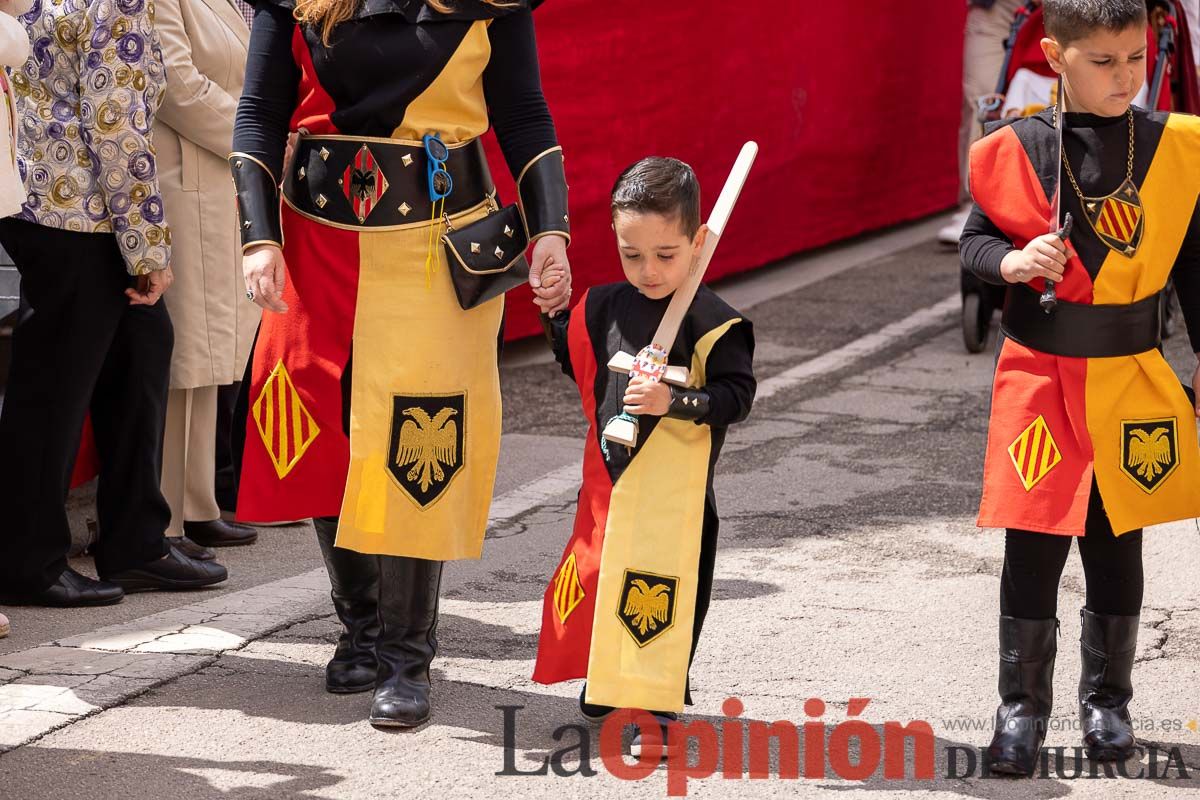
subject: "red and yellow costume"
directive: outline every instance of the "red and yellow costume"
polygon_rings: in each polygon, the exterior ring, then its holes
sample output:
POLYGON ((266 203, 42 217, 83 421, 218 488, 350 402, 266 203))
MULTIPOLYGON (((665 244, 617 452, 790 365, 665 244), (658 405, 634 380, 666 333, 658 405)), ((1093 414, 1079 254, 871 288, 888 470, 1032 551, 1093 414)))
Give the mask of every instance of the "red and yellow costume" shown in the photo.
MULTIPOLYGON (((1066 135, 1066 151, 1085 185, 1120 190, 1109 197, 1081 199, 1067 178, 1062 178, 1062 209, 1075 217, 1071 257, 1057 295, 1065 311, 1029 316, 1018 326, 1015 318, 1037 295, 1027 286, 1010 286, 1002 342, 996 366, 979 526, 1082 536, 1094 478, 1114 532, 1118 535, 1150 525, 1200 516, 1200 458, 1194 409, 1158 347, 1156 303, 1173 274, 1196 349, 1200 349, 1200 249, 1197 197, 1200 192, 1200 120, 1184 115, 1134 111, 1129 118, 1131 142, 1127 152, 1124 117, 1113 120, 1068 114, 1068 120, 1083 117, 1066 135), (1058 342, 1088 350, 1099 339, 1146 342, 1087 357, 1062 356, 1058 342), (1067 324, 1055 315, 1076 314, 1081 324, 1067 324), (1123 185, 1120 176, 1128 167, 1131 181, 1123 185), (1036 336, 1024 322, 1046 330, 1036 336)), ((1005 250, 1022 247, 1048 230, 1049 202, 1059 171, 1052 110, 997 130, 977 143, 971 153, 971 183, 979 214, 1005 250)), ((986 258, 972 256, 964 246, 964 266, 977 269, 986 258)))
POLYGON ((692 391, 677 392, 667 417, 641 417, 638 444, 631 451, 601 439, 606 422, 621 413, 628 376, 610 371, 606 365, 617 352, 637 353, 650 340, 670 300, 649 300, 627 283, 590 288, 567 319, 561 315, 549 324, 555 354, 565 373, 574 378, 589 427, 584 449, 583 479, 573 533, 543 599, 543 619, 534 680, 545 683, 587 677, 587 703, 668 711, 682 710, 687 694, 687 672, 708 606, 719 523, 711 480, 728 426, 748 416, 756 387, 752 366, 753 326, 704 286, 699 289, 668 362, 689 367, 692 391))
MULTIPOLYGON (((286 314, 265 313, 245 388, 246 417, 238 516, 249 521, 341 516, 337 544, 355 551, 438 560, 479 557, 481 551, 498 456, 502 418, 496 351, 504 308, 500 297, 464 311, 456 300, 440 235, 487 216, 499 206, 478 138, 493 124, 518 185, 528 240, 551 234, 569 236, 561 154, 541 92, 529 3, 494 6, 475 0, 458 1, 449 15, 408 0, 364 0, 352 20, 338 26, 329 45, 318 31, 294 22, 289 0, 260 4, 231 164, 238 187, 244 246, 281 242, 287 266, 286 314), (423 137, 435 133, 449 150, 444 165, 455 180, 445 201, 431 199, 423 137), (293 159, 285 168, 281 156, 288 131, 301 133, 293 159)), ((503 261, 520 255, 515 244, 503 261)))

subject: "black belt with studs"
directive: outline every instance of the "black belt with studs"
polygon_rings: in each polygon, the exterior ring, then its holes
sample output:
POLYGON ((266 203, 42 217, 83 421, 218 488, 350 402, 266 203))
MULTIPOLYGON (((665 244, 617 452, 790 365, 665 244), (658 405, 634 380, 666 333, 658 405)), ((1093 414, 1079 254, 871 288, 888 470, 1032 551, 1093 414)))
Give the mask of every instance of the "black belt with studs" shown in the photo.
MULTIPOLYGON (((423 145, 389 140, 334 136, 308 136, 299 138, 283 188, 284 197, 292 208, 303 215, 337 226, 353 228, 394 228, 429 224, 433 215, 433 204, 429 197, 426 154, 423 145)), ((477 206, 496 193, 481 141, 475 139, 460 145, 448 145, 450 154, 444 165, 453 180, 453 188, 439 212, 453 215, 477 206)))

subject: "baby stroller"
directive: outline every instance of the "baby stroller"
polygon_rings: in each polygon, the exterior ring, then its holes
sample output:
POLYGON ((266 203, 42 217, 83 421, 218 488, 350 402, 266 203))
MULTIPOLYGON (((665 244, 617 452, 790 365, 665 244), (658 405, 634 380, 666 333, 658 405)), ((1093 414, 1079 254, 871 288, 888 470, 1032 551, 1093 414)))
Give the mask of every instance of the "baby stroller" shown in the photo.
MULTIPOLYGON (((1014 116, 1029 116, 1049 106, 1057 77, 1046 62, 1040 47, 1044 32, 1040 0, 1029 0, 1016 12, 1005 46, 1005 57, 995 92, 978 99, 978 119, 983 125, 1014 116)), ((1173 0, 1147 0, 1150 24, 1148 31, 1148 81, 1135 105, 1200 114, 1200 90, 1192 60, 1191 39, 1185 16, 1173 0)), ((962 329, 964 344, 970 353, 979 353, 985 348, 992 319, 996 310, 1003 307, 1005 288, 985 283, 962 270, 960 280, 962 299, 962 329)), ((1165 339, 1175 331, 1174 301, 1169 289, 1163 321, 1163 334, 1165 339)))

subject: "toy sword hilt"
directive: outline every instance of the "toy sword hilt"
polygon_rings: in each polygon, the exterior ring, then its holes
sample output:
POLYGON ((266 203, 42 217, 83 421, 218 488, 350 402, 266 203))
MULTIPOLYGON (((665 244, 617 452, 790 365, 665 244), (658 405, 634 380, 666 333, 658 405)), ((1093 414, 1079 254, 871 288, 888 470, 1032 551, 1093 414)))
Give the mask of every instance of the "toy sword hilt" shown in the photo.
MULTIPOLYGON (((1056 308, 1057 304, 1057 300, 1056 283, 1046 278, 1045 288, 1039 300, 1040 307, 1048 314, 1056 308)), ((1073 223, 1073 218, 1069 211, 1065 216, 1063 225, 1056 234, 1064 243, 1069 239, 1073 223)))

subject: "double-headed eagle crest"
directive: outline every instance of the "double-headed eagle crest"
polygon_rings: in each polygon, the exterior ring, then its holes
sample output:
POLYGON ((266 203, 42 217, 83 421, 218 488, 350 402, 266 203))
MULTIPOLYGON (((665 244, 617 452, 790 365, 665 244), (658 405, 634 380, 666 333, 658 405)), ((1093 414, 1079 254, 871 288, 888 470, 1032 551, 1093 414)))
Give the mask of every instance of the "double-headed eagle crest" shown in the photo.
POLYGON ((676 597, 679 585, 679 578, 641 571, 625 570, 620 597, 617 608, 617 614, 623 626, 641 648, 666 633, 675 623, 676 597))
POLYGON ((391 424, 387 468, 396 484, 421 507, 428 507, 442 497, 450 483, 465 464, 466 399, 465 392, 447 395, 393 395, 391 424))
POLYGON ((442 408, 433 418, 421 407, 411 407, 403 410, 403 414, 412 418, 403 422, 399 436, 399 448, 395 466, 402 467, 411 466, 406 475, 407 480, 418 484, 423 492, 428 492, 432 483, 442 483, 446 477, 442 464, 452 467, 457 465, 458 431, 456 422, 450 418, 458 413, 454 408, 442 408))
POLYGON ((1158 427, 1148 434, 1143 430, 1137 429, 1131 431, 1128 447, 1128 467, 1135 469, 1137 474, 1147 481, 1152 482, 1162 474, 1165 467, 1169 467, 1173 460, 1172 445, 1167 428, 1158 427))
POLYGON ((1154 493, 1172 473, 1178 465, 1177 427, 1175 418, 1123 422, 1122 470, 1147 493, 1154 493))
POLYGON ((659 583, 652 588, 643 579, 634 579, 627 593, 624 614, 628 616, 632 625, 644 636, 650 631, 657 630, 659 624, 668 622, 669 615, 669 590, 666 585, 659 583))

